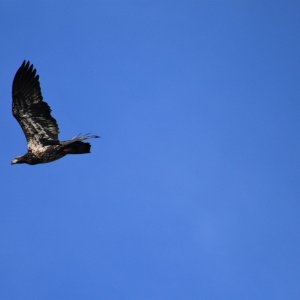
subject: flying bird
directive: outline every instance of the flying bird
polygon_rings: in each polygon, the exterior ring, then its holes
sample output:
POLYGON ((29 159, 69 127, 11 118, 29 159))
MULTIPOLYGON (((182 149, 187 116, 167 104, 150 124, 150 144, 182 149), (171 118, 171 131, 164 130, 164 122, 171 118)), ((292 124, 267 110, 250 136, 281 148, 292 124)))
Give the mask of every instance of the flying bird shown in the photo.
POLYGON ((59 128, 57 122, 51 114, 51 109, 47 103, 43 100, 39 79, 35 67, 28 61, 24 61, 16 73, 13 81, 12 90, 12 100, 13 98, 12 109, 13 115, 19 123, 26 137, 27 141, 28 151, 25 155, 16 157, 11 163, 16 164, 26 163, 32 165, 51 162, 61 158, 68 154, 79 154, 90 153, 91 145, 83 140, 99 137, 95 135, 80 135, 65 141, 59 141, 58 137, 59 133, 59 128))

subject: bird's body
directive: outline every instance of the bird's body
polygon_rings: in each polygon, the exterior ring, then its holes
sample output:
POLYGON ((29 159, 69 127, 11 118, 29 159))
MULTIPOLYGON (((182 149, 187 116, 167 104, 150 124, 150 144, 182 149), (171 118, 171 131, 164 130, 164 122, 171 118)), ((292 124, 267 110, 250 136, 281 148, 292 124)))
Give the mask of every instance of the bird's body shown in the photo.
POLYGON ((91 144, 82 141, 91 138, 96 138, 99 136, 91 135, 82 135, 66 141, 59 141, 58 137, 59 129, 56 121, 51 115, 51 110, 49 106, 43 99, 38 76, 33 66, 28 62, 24 61, 15 76, 13 83, 12 95, 13 99, 13 106, 12 110, 14 116, 20 124, 26 137, 28 146, 28 151, 25 155, 18 157, 12 161, 12 164, 21 163, 26 163, 32 165, 51 162, 61 158, 68 154, 79 154, 90 153, 91 144))
POLYGON ((61 158, 67 154, 62 151, 62 150, 60 145, 48 145, 50 146, 41 147, 40 151, 36 151, 34 152, 30 150, 24 155, 20 157, 17 157, 14 161, 13 159, 12 164, 17 163, 26 163, 32 165, 38 164, 41 163, 46 163, 54 161, 61 158))
POLYGON ((63 157, 68 154, 79 154, 90 153, 90 147, 91 147, 89 143, 83 142, 80 140, 91 138, 95 138, 98 136, 81 136, 69 141, 63 141, 56 144, 39 147, 34 151, 30 150, 24 155, 13 160, 12 163, 26 163, 32 165, 51 162, 59 159, 63 157))

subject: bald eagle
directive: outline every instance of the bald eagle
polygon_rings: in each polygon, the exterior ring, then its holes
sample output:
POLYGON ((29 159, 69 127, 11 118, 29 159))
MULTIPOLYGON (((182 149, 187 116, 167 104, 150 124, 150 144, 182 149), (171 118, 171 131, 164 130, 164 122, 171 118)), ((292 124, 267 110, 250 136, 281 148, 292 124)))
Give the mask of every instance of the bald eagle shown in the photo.
POLYGON ((51 115, 51 110, 48 104, 43 100, 39 80, 39 75, 36 74, 36 70, 32 64, 28 61, 24 61, 14 77, 12 88, 12 100, 13 98, 12 109, 13 115, 19 123, 27 139, 28 151, 25 155, 17 157, 10 163, 15 164, 19 164, 24 163, 32 165, 51 162, 61 158, 68 154, 79 154, 90 153, 91 145, 83 140, 99 137, 95 135, 79 135, 70 140, 62 141, 58 140, 59 128, 57 122, 51 115))

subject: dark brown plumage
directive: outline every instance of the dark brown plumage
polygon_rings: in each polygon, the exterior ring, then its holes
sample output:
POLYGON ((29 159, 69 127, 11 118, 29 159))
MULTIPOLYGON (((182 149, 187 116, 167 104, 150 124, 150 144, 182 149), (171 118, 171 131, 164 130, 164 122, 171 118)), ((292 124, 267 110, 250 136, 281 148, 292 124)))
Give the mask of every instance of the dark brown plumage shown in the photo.
POLYGON ((66 141, 59 141, 58 137, 59 131, 58 124, 51 114, 51 109, 47 103, 43 100, 39 80, 39 76, 31 63, 24 61, 14 77, 12 89, 12 94, 13 102, 12 109, 13 115, 17 120, 21 126, 26 137, 28 146, 28 151, 25 155, 18 157, 12 161, 12 164, 23 163, 31 164, 31 165, 50 162, 59 159, 68 154, 79 154, 90 153, 91 144, 82 141, 91 138, 99 138, 95 135, 82 135, 66 141))

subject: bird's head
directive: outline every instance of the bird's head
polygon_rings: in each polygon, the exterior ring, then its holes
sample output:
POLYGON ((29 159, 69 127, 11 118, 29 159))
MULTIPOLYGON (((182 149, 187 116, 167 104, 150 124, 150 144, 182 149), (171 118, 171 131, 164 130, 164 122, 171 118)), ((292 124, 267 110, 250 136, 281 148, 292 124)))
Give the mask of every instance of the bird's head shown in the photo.
POLYGON ((12 165, 17 164, 18 164, 26 163, 26 158, 25 160, 24 156, 19 156, 17 157, 13 160, 11 162, 12 165))

